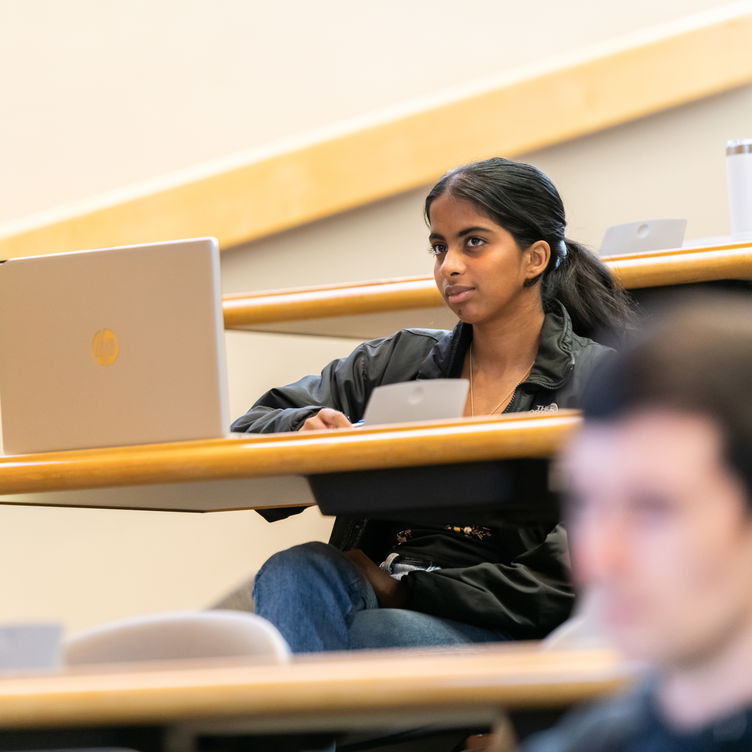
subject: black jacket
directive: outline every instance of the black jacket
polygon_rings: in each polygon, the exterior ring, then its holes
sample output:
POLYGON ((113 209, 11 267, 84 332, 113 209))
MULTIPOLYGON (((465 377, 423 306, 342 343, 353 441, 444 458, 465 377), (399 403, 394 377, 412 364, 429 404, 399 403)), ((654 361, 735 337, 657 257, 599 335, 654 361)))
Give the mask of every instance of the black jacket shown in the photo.
MULTIPOLYGON (((407 608, 496 630, 513 639, 539 639, 568 617, 573 603, 566 536, 562 527, 499 525, 495 525, 498 554, 495 561, 470 566, 411 573, 402 580, 409 586, 407 608)), ((406 329, 388 337, 363 343, 348 356, 328 364, 318 376, 307 376, 291 385, 270 390, 259 399, 247 413, 232 424, 233 432, 274 432, 299 430, 305 420, 325 406, 340 410, 354 422, 361 419, 372 390, 378 385, 423 379, 459 377, 472 336, 472 327, 461 323, 453 331, 406 329)), ((610 349, 575 334, 564 306, 555 303, 545 316, 537 358, 528 378, 517 388, 505 412, 546 411, 578 407, 583 388, 594 366, 610 349)), ((373 544, 380 525, 371 521, 337 518, 330 542, 341 549, 362 547, 377 561, 388 549, 388 541, 373 544)), ((268 520, 278 519, 299 510, 262 511, 268 520)))

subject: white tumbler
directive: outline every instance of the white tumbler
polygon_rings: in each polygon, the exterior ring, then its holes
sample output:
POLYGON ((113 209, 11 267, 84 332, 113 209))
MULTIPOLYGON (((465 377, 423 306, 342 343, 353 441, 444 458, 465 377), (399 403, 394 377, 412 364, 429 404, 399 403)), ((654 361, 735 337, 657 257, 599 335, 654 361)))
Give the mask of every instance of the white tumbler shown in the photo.
POLYGON ((727 141, 726 149, 727 159, 727 179, 731 234, 737 238, 752 238, 752 139, 737 139, 727 141))

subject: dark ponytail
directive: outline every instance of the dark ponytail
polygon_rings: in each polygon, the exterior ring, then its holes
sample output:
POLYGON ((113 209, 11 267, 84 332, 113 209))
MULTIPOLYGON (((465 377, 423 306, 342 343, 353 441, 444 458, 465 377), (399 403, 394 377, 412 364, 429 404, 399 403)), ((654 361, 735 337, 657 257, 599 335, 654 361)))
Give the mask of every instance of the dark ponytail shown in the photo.
POLYGON ((532 285, 540 283, 543 305, 547 306, 556 298, 567 308, 577 334, 611 344, 618 342, 633 318, 628 296, 602 261, 583 246, 565 238, 566 221, 563 203, 556 188, 548 177, 534 166, 501 158, 493 158, 454 169, 443 176, 425 198, 425 216, 429 219, 432 202, 447 191, 454 197, 473 202, 496 223, 510 232, 521 249, 525 249, 537 241, 545 240, 551 248, 551 257, 545 272, 528 283, 532 285))
POLYGON ((572 320, 574 330, 579 334, 612 345, 618 344, 627 329, 633 321, 633 313, 629 297, 622 286, 616 281, 608 267, 594 254, 582 245, 570 240, 565 240, 566 254, 558 266, 549 264, 541 279, 541 293, 544 304, 557 298, 566 308, 572 320))

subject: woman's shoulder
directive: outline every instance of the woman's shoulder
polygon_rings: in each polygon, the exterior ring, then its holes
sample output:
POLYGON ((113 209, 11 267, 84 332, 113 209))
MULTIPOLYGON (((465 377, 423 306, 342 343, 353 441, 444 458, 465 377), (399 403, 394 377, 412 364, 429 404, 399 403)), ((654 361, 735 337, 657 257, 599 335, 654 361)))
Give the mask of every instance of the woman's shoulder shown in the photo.
POLYGON ((580 358, 586 357, 594 362, 615 353, 615 349, 608 345, 599 342, 591 338, 585 337, 573 332, 572 336, 573 350, 578 354, 580 358))
POLYGON ((453 332, 446 330, 410 328, 400 330, 388 336, 363 342, 344 361, 340 361, 342 367, 357 369, 376 383, 390 383, 394 381, 405 381, 414 379, 424 370, 426 362, 443 359, 442 353, 451 349, 453 332))
POLYGON ((390 336, 365 342, 353 352, 353 366, 357 362, 361 370, 368 373, 376 383, 391 383, 397 381, 408 381, 417 378, 436 378, 449 375, 450 367, 446 364, 451 362, 456 340, 455 331, 423 328, 408 328, 397 331, 390 336))
POLYGON ((580 396, 587 387, 593 375, 616 351, 612 348, 588 338, 574 335, 577 340, 574 361, 573 387, 580 396))
POLYGON ((438 329, 412 328, 406 328, 397 331, 390 335, 365 341, 356 349, 366 351, 371 354, 383 351, 429 351, 438 345, 451 340, 453 331, 438 329))
POLYGON ((571 317, 567 309, 558 299, 547 313, 547 317, 553 318, 559 327, 560 341, 562 348, 568 351, 580 365, 594 365, 603 358, 615 352, 614 348, 593 338, 579 333, 575 331, 571 317))
POLYGON ((576 371, 588 371, 610 353, 613 349, 575 331, 570 314, 560 301, 554 300, 547 309, 542 331, 539 352, 539 358, 544 356, 550 371, 563 375, 576 371))
POLYGON ((412 341, 412 340, 419 341, 419 340, 437 342, 452 336, 452 330, 440 329, 418 328, 403 328, 387 336, 366 341, 364 344, 376 346, 380 343, 397 340, 412 341))

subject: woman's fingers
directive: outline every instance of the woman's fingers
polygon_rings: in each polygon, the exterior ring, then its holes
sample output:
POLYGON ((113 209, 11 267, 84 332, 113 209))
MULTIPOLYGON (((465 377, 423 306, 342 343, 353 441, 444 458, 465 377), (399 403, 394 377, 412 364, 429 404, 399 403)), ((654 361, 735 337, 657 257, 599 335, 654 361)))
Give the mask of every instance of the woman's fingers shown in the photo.
POLYGON ((352 426, 351 422, 342 412, 329 408, 322 408, 317 414, 308 418, 303 424, 299 430, 302 431, 312 431, 339 428, 347 428, 352 426))

